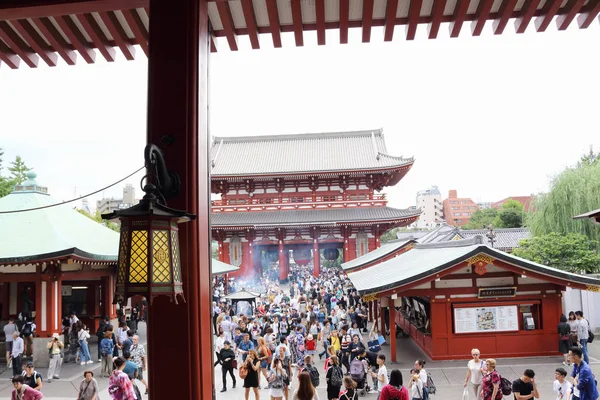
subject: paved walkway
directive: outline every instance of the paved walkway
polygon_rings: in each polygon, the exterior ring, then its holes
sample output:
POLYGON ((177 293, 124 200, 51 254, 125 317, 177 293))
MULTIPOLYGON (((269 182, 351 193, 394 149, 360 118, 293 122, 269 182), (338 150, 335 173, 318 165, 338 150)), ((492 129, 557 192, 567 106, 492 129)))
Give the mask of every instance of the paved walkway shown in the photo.
MULTIPOLYGON (((47 383, 46 379, 48 366, 36 366, 36 370, 44 377, 44 381, 42 391, 45 400, 72 400, 77 398, 80 383, 83 378, 83 372, 88 369, 93 371, 99 385, 101 392, 99 400, 109 400, 108 389, 108 378, 100 378, 99 375, 101 365, 93 355, 94 363, 82 366, 78 364, 69 363, 62 366, 59 380, 53 379, 52 383, 47 383)), ((0 400, 10 399, 13 386, 11 382, 12 374, 12 369, 6 369, 5 364, 0 370, 0 400)), ((146 324, 141 322, 138 327, 138 334, 140 337, 140 343, 146 343, 146 324)), ((97 344, 90 344, 90 354, 97 355, 97 344)), ((146 389, 141 383, 136 381, 142 395, 146 389)), ((144 400, 149 397, 143 395, 144 400)))
MULTIPOLYGON (((563 357, 515 358, 497 359, 499 373, 511 381, 520 377, 524 369, 530 368, 535 371, 541 398, 546 400, 553 399, 552 386, 554 379, 554 370, 562 365, 563 357)), ((432 400, 461 400, 463 391, 463 385, 466 374, 466 366, 467 360, 455 361, 433 361, 429 360, 426 365, 426 370, 431 373, 437 388, 437 394, 432 396, 432 400)), ((414 344, 410 338, 399 338, 397 342, 398 363, 393 364, 386 362, 388 370, 395 369, 401 369, 405 381, 416 359, 425 358, 421 350, 414 344)), ((217 366, 214 374, 216 400, 237 400, 244 399, 243 381, 239 380, 236 389, 231 389, 230 377, 228 377, 228 391, 224 393, 218 392, 222 389, 221 376, 221 367, 217 366)), ((600 343, 594 343, 589 345, 592 369, 598 377, 600 373, 600 343)), ((326 384, 323 371, 323 362, 316 358, 316 364, 321 374, 320 385, 317 389, 321 400, 327 399, 326 392, 326 384)), ((264 389, 259 390, 261 399, 269 399, 269 390, 264 389)), ((390 361, 390 347, 386 345, 382 347, 382 352, 390 361)), ((377 394, 366 394, 365 399, 377 399, 377 394)), ((251 393, 249 399, 253 400, 255 396, 251 393)), ((265 387, 264 380, 260 383, 265 387)), ((475 400, 472 395, 470 400, 475 400)))

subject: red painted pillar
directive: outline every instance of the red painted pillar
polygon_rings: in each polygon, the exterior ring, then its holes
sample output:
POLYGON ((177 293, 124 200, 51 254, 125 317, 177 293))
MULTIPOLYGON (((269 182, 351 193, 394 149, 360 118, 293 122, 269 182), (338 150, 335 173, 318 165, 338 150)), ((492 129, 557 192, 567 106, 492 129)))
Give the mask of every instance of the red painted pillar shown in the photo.
POLYGON ((386 335, 385 314, 385 306, 381 305, 380 320, 380 335, 382 335, 385 339, 386 335))
MULTIPOLYGON (((375 300, 373 303, 373 322, 374 324, 378 324, 379 323, 378 318, 378 311, 379 309, 378 300, 375 300)), ((378 330, 381 331, 381 329, 378 330)))
POLYGON ((182 278, 185 301, 176 304, 168 297, 156 297, 149 306, 148 321, 149 399, 209 400, 213 398, 213 351, 211 329, 203 329, 211 319, 211 277, 210 187, 208 163, 209 138, 207 128, 208 86, 208 13, 206 0, 181 0, 173 3, 161 0, 149 0, 150 14, 148 71, 147 142, 160 145, 165 135, 170 135, 170 140, 162 147, 168 168, 179 175, 182 189, 178 195, 168 200, 168 206, 198 215, 196 220, 179 226, 182 278), (164 346, 164 321, 178 321, 177 346, 164 346), (185 372, 176 385, 169 384, 173 371, 173 359, 185 372))
POLYGON ((389 313, 390 335, 390 342, 391 362, 397 362, 396 345, 396 325, 395 321, 396 315, 396 311, 393 299, 389 299, 389 313))
POLYGON ((284 242, 280 239, 278 248, 279 252, 279 280, 281 284, 287 281, 289 273, 289 264, 287 251, 284 246, 284 242))
POLYGON ((373 301, 369 301, 368 304, 368 320, 369 322, 373 321, 373 301))
POLYGON ((313 274, 316 278, 320 275, 320 253, 319 249, 318 242, 319 241, 315 240, 313 242, 313 274))

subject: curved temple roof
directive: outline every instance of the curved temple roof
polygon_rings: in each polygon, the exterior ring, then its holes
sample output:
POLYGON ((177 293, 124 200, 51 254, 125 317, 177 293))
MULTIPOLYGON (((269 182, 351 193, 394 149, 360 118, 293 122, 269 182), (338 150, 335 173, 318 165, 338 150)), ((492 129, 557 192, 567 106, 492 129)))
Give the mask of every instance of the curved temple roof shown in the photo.
POLYGON ((401 287, 427 277, 432 277, 436 274, 462 262, 478 254, 483 253, 523 269, 562 280, 596 287, 600 287, 600 280, 595 278, 568 272, 543 265, 491 248, 483 243, 482 236, 469 239, 447 242, 424 244, 418 244, 412 249, 384 262, 359 271, 349 273, 348 277, 359 292, 364 295, 401 287))
POLYGON ((257 226, 276 227, 309 225, 313 224, 320 225, 340 225, 346 223, 354 223, 378 221, 392 221, 402 219, 417 218, 420 214, 420 210, 404 209, 397 209, 389 207, 355 207, 347 208, 316 210, 287 210, 283 212, 268 211, 260 212, 238 212, 216 213, 211 214, 211 222, 212 228, 257 226))
MULTIPOLYGON (((74 210, 70 204, 56 206, 32 211, 0 214, 0 263, 7 264, 27 263, 31 261, 68 256, 75 256, 85 259, 99 261, 117 261, 119 241, 119 233, 107 228, 74 210)), ((13 211, 39 207, 61 203, 47 194, 47 188, 38 186, 34 179, 36 174, 29 173, 29 180, 17 187, 18 190, 0 199, 0 211, 13 211)))
POLYGON ((322 172, 341 173, 351 171, 392 169, 411 166, 415 159, 392 156, 388 154, 382 129, 364 131, 302 134, 267 136, 228 137, 215 137, 210 153, 212 179, 232 177, 287 175, 294 174, 308 174, 322 172))

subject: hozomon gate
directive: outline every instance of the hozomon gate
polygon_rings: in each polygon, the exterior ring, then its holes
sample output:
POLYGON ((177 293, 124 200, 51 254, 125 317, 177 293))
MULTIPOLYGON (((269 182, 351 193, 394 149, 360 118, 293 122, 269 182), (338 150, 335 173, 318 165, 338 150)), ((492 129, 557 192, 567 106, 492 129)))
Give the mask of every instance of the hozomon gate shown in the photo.
POLYGON ((238 36, 248 36, 253 48, 260 48, 260 33, 268 34, 276 47, 281 47, 281 32, 293 32, 297 45, 302 45, 304 31, 316 31, 319 44, 325 44, 325 30, 330 29, 340 30, 340 42, 347 43, 349 28, 362 29, 362 41, 369 42, 372 26, 385 26, 385 40, 392 40, 395 26, 405 25, 407 40, 414 39, 417 24, 428 24, 430 38, 436 37, 442 22, 450 23, 451 36, 457 37, 466 21, 471 23, 473 34, 478 35, 488 21, 493 21, 494 33, 501 34, 513 18, 517 32, 524 32, 528 26, 540 32, 545 31, 555 17, 559 29, 565 29, 576 19, 580 28, 587 28, 598 16, 600 5, 598 0, 438 0, 341 0, 337 2, 326 0, 240 0, 224 1, 184 0, 173 2, 161 0, 7 0, 0 3, 0 71, 7 74, 7 68, 18 68, 21 62, 33 68, 42 60, 52 66, 65 62, 73 66, 81 57, 87 63, 94 63, 98 53, 108 61, 114 60, 116 49, 130 60, 135 57, 135 46, 139 45, 148 56, 148 104, 147 143, 160 143, 165 133, 173 136, 163 152, 170 169, 178 173, 182 182, 182 192, 168 202, 171 207, 185 210, 198 216, 197 220, 180 227, 180 239, 183 286, 187 303, 177 305, 164 298, 155 299, 149 311, 148 337, 151 398, 213 399, 212 339, 210 330, 205 328, 211 312, 210 187, 207 73, 209 51, 215 51, 214 37, 225 36, 231 49, 237 48, 238 36), (163 322, 177 320, 179 329, 178 346, 165 346, 156 339, 163 334, 163 322), (173 368, 171 360, 178 360, 180 378, 177 385, 169 385, 173 368))
POLYGON ((388 208, 385 194, 378 193, 386 187, 397 184, 413 165, 414 159, 390 156, 387 151, 382 130, 291 135, 218 138, 214 139, 210 155, 211 173, 211 190, 221 198, 212 202, 212 225, 213 239, 218 241, 220 261, 242 267, 237 276, 251 279, 262 274, 263 265, 278 262, 280 283, 288 280, 290 261, 300 265, 313 264, 313 274, 319 275, 322 253, 326 260, 335 261, 341 253, 344 261, 349 261, 379 247, 381 234, 394 227, 407 225, 415 221, 421 213, 417 210, 388 208))

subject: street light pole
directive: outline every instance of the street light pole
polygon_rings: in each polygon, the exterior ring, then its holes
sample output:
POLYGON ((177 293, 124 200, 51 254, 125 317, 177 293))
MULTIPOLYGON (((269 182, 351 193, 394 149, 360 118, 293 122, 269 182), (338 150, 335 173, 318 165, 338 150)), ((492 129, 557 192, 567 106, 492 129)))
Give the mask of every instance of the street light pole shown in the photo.
POLYGON ((488 231, 486 235, 489 240, 491 244, 491 247, 494 248, 494 243, 496 235, 496 234, 493 229, 493 225, 491 223, 488 228, 488 231))

